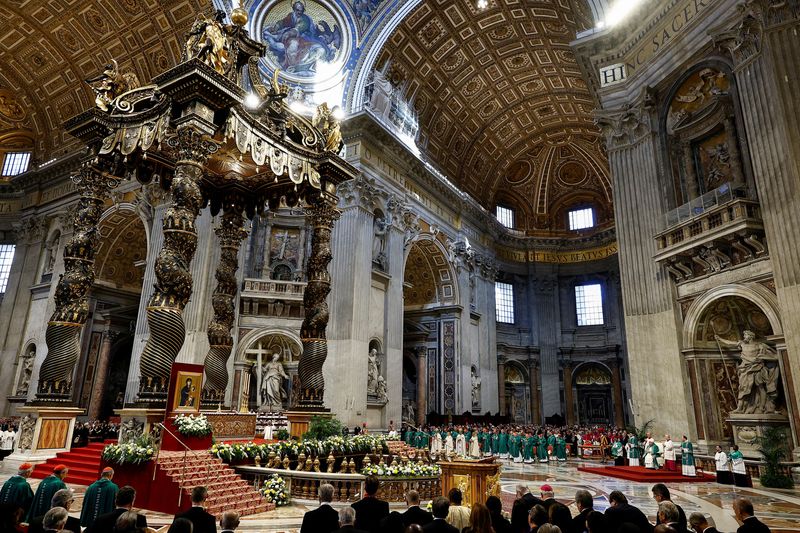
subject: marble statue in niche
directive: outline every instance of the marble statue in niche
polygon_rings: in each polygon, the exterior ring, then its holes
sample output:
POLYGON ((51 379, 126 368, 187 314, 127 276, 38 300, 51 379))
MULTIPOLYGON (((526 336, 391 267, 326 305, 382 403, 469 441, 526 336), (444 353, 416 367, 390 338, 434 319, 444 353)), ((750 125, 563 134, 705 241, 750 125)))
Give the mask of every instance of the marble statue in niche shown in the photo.
POLYGON ((477 408, 478 410, 480 407, 481 385, 481 379, 477 374, 477 370, 475 366, 471 366, 471 393, 472 405, 473 409, 477 408))
POLYGON ((752 331, 744 330, 742 341, 730 341, 715 335, 715 339, 723 346, 739 348, 741 359, 737 367, 738 383, 737 407, 730 413, 757 414, 765 414, 779 412, 777 408, 779 372, 777 352, 765 343, 755 341, 755 335, 752 331))
POLYGON ((272 356, 272 360, 265 365, 263 370, 262 393, 262 410, 272 411, 273 409, 280 410, 287 395, 283 383, 290 378, 286 373, 280 360, 280 353, 276 351, 272 356))
POLYGON ((26 353, 22 359, 22 370, 20 373, 16 391, 16 396, 26 396, 28 393, 30 382, 32 375, 34 362, 36 353, 36 347, 32 343, 28 348, 26 353))
POLYGON ((374 212, 373 230, 374 234, 372 252, 372 264, 382 271, 385 271, 388 265, 387 256, 385 251, 386 245, 386 236, 389 224, 388 220, 378 211, 374 212))
POLYGON ((388 397, 387 386, 386 381, 383 376, 378 376, 376 385, 376 389, 375 394, 378 401, 384 403, 388 401, 388 397))
POLYGON ((368 380, 367 387, 368 395, 377 395, 378 382, 380 375, 380 362, 377 349, 373 348, 369 351, 368 360, 368 380))

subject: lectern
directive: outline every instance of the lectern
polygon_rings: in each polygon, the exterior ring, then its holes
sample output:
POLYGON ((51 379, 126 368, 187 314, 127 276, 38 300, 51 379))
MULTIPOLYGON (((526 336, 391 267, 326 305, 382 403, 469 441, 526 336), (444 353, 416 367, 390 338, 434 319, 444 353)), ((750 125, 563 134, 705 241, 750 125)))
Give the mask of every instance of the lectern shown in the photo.
POLYGON ((438 463, 442 471, 442 490, 445 497, 452 488, 459 488, 463 496, 463 505, 470 506, 477 502, 484 503, 487 497, 491 495, 499 496, 500 485, 499 481, 501 465, 495 462, 493 457, 473 460, 467 459, 459 459, 451 461, 442 461, 438 463))

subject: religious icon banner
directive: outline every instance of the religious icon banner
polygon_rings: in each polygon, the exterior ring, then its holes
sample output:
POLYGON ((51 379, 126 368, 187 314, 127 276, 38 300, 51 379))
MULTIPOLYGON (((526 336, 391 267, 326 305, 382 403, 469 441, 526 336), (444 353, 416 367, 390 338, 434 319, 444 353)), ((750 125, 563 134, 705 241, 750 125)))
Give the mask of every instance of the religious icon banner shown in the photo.
POLYGON ((174 363, 172 367, 168 392, 168 398, 167 413, 197 414, 200 410, 200 398, 203 382, 203 375, 204 369, 203 365, 180 363, 174 363))

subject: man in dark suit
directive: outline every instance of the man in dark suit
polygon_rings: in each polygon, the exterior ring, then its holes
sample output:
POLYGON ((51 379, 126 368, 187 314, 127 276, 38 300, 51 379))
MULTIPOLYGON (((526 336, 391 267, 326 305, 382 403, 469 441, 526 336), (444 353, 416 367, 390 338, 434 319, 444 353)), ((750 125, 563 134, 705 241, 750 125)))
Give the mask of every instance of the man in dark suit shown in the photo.
POLYGON ((511 524, 513 533, 518 533, 527 532, 529 528, 528 521, 529 510, 535 505, 543 503, 540 499, 532 495, 527 486, 523 485, 517 485, 516 490, 516 499, 512 507, 511 520, 511 524))
POLYGON ((458 529, 447 523, 446 519, 448 515, 450 503, 447 498, 440 496, 433 499, 432 506, 433 516, 433 520, 422 528, 424 533, 459 533, 458 529))
POLYGON ((352 507, 348 506, 340 509, 338 515, 340 528, 333 533, 367 533, 363 530, 355 529, 354 524, 356 515, 356 511, 352 507))
POLYGON ((591 493, 585 490, 578 490, 575 495, 575 501, 579 514, 572 519, 571 528, 571 533, 584 533, 587 529, 586 524, 587 515, 593 511, 593 499, 591 493))
POLYGON ((742 522, 742 526, 738 528, 737 533, 770 533, 770 529, 755 517, 753 505, 749 500, 742 498, 737 498, 733 504, 733 509, 737 520, 742 522))
POLYGON ((433 520, 432 514, 424 510, 419 507, 420 500, 419 493, 415 490, 411 489, 406 494, 406 502, 409 508, 402 514, 403 526, 407 527, 412 524, 416 524, 423 526, 429 523, 433 520))
MULTIPOLYGON (((124 486, 118 492, 115 499, 116 508, 112 512, 99 516, 90 527, 85 530, 84 533, 107 533, 113 531, 114 527, 119 516, 128 511, 131 511, 135 500, 136 492, 134 488, 130 486, 124 486)), ((147 524, 146 517, 139 513, 137 520, 137 528, 146 528, 147 524)))
POLYGON ((184 513, 177 514, 174 518, 184 518, 192 522, 193 526, 193 533, 216 533, 216 518, 205 510, 204 505, 208 495, 206 487, 202 486, 198 486, 193 488, 191 496, 192 507, 184 513))
POLYGON ((381 500, 376 497, 380 484, 378 478, 374 476, 368 476, 365 481, 364 486, 365 495, 362 499, 352 504, 352 508, 356 510, 355 527, 366 531, 370 533, 378 533, 380 529, 380 521, 389 515, 389 503, 381 500))
POLYGON ((719 533, 717 529, 713 525, 709 524, 708 520, 703 513, 695 512, 690 514, 688 518, 688 522, 692 530, 696 533, 719 533))
MULTIPOLYGON (((651 492, 655 500, 659 505, 663 502, 670 502, 674 504, 671 500, 670 490, 663 483, 658 483, 651 488, 651 492)), ((685 513, 681 507, 675 504, 679 515, 676 521, 678 525, 677 529, 682 532, 687 530, 687 519, 685 513)), ((660 525, 662 522, 657 518, 656 525, 660 525)))
POLYGON ((642 533, 653 533, 653 528, 642 511, 635 507, 629 504, 627 499, 623 493, 619 491, 613 491, 609 496, 610 507, 606 510, 604 514, 607 520, 608 530, 614 532, 618 531, 621 526, 626 523, 632 524, 642 533))
POLYGON ((300 533, 330 533, 334 531, 339 527, 338 518, 338 513, 330 505, 332 501, 334 492, 334 487, 328 483, 324 483, 319 486, 318 495, 320 504, 317 509, 306 512, 303 518, 300 533))
POLYGON ((240 516, 238 512, 234 510, 228 510, 230 511, 225 511, 222 515, 220 522, 221 533, 234 533, 236 528, 240 525, 240 516))
POLYGON ((685 528, 681 529, 679 524, 680 514, 675 504, 670 501, 663 501, 659 503, 657 514, 657 526, 664 525, 677 531, 684 532, 685 528))
MULTIPOLYGON (((55 492, 51 500, 51 508, 59 507, 64 509, 69 513, 71 504, 74 502, 74 492, 70 489, 62 489, 55 492)), ((67 532, 81 533, 80 519, 74 517, 68 516, 65 524, 61 529, 67 532)), ((28 533, 42 533, 45 531, 43 525, 45 514, 32 519, 29 524, 28 533)))
POLYGON ((68 516, 66 509, 59 507, 52 507, 43 517, 43 531, 46 533, 58 533, 63 530, 66 524, 68 516))

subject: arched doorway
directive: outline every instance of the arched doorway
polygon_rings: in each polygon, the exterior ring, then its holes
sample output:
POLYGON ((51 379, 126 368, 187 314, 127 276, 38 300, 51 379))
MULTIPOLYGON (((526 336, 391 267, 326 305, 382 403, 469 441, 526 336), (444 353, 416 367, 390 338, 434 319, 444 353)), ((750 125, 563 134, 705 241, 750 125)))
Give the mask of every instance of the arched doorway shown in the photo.
POLYGON ((272 359, 275 354, 279 355, 278 361, 282 364, 284 373, 289 379, 282 379, 283 394, 282 411, 290 405, 294 405, 293 396, 297 390, 297 366, 302 350, 302 346, 298 338, 285 332, 279 331, 266 331, 247 343, 242 355, 242 360, 246 363, 248 372, 246 379, 246 385, 242 390, 242 396, 236 405, 246 405, 249 411, 267 410, 266 389, 263 384, 267 374, 265 367, 272 359))
POLYGON ((610 370, 602 364, 590 363, 582 365, 575 370, 573 380, 578 404, 577 419, 578 424, 595 424, 612 425, 614 416, 612 402, 612 376, 610 370))
POLYGON ((530 390, 527 373, 523 367, 512 361, 505 363, 504 394, 507 413, 500 413, 508 415, 512 423, 516 423, 521 424, 530 423, 531 417, 529 410, 530 402, 530 390))
POLYGON ((423 423, 425 414, 434 412, 441 414, 460 414, 460 407, 464 402, 462 396, 462 372, 456 337, 459 320, 453 307, 458 301, 455 274, 445 254, 443 244, 432 234, 424 234, 411 244, 407 255, 404 270, 404 353, 416 355, 416 384, 409 379, 403 394, 417 399, 416 406, 417 421, 423 423))
POLYGON ((122 406, 129 370, 135 327, 137 319, 148 250, 148 239, 145 225, 132 204, 122 203, 109 209, 103 214, 98 229, 100 236, 99 245, 95 262, 95 281, 90 292, 90 305, 93 310, 90 320, 87 324, 88 346, 80 372, 84 375, 81 404, 89 406, 88 417, 107 418, 122 406))

